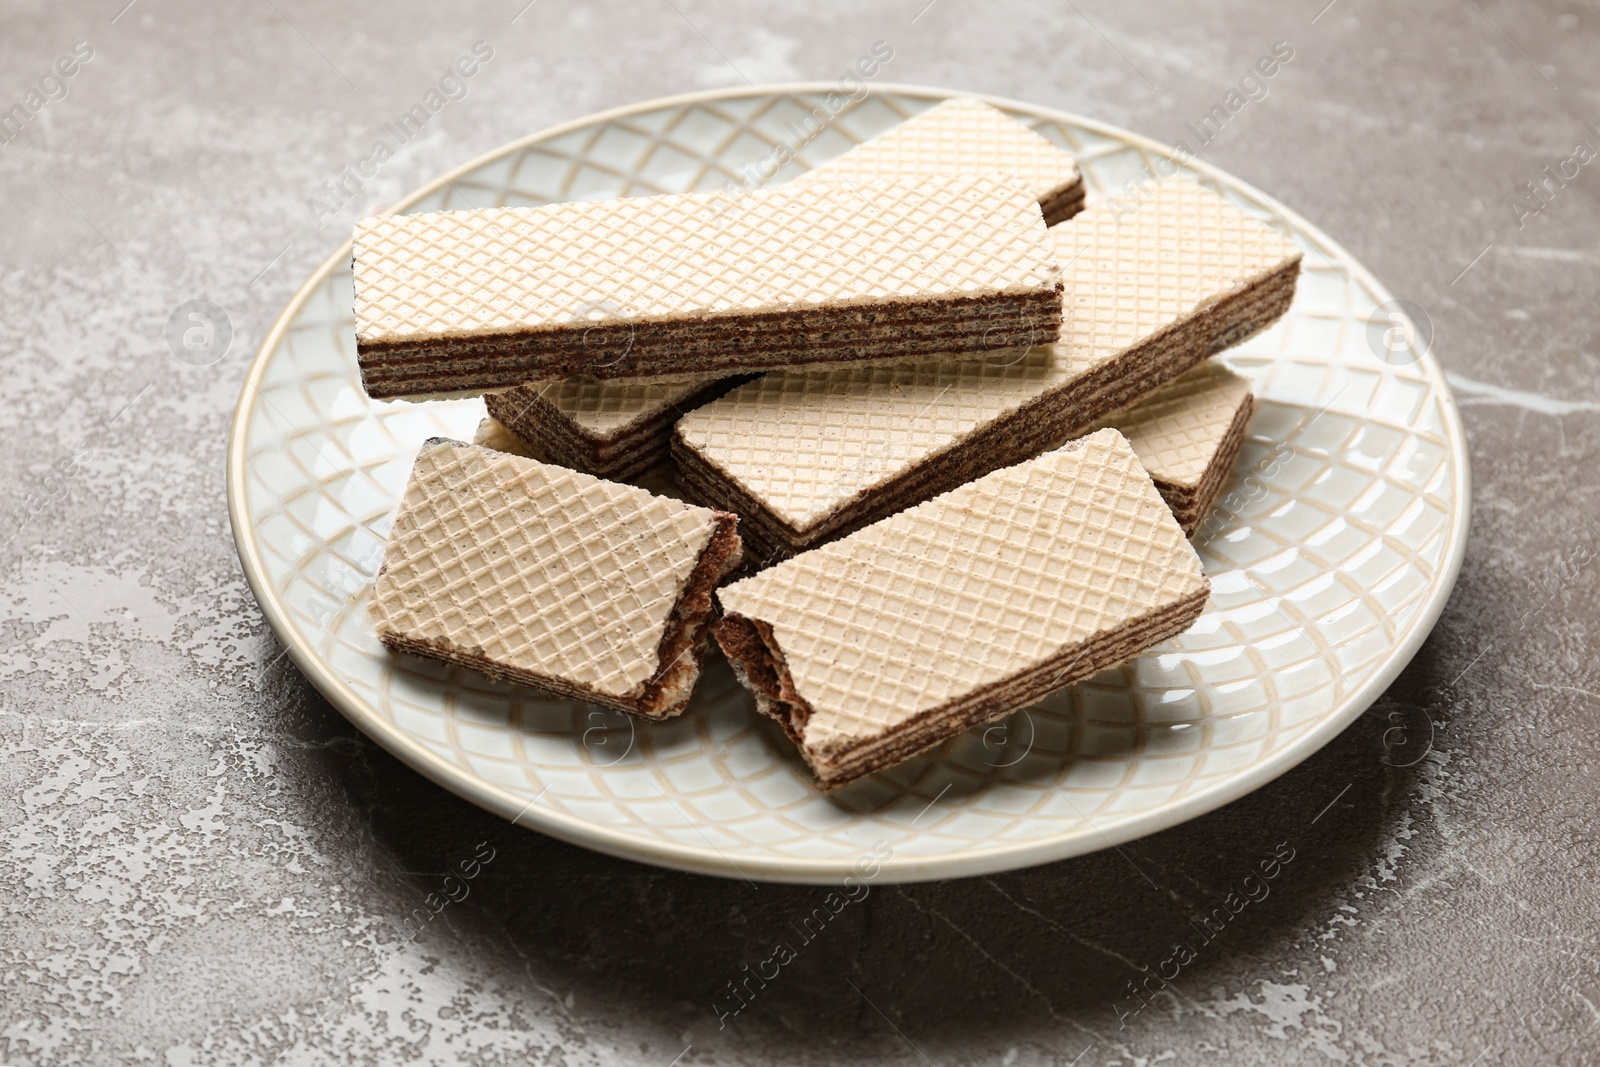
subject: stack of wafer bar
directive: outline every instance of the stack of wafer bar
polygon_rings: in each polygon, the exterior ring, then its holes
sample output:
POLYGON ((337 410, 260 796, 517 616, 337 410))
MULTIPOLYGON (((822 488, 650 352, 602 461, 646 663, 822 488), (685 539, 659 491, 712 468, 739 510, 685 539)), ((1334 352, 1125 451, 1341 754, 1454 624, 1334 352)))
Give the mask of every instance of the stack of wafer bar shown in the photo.
POLYGON ((1083 180, 1071 158, 1033 131, 977 100, 938 105, 784 188, 370 219, 355 239, 358 359, 367 392, 381 399, 484 391, 489 412, 475 445, 430 440, 417 459, 374 592, 371 617, 386 645, 656 719, 683 711, 720 600, 716 637, 759 706, 786 728, 827 789, 858 779, 1140 652, 1190 626, 1209 590, 1187 535, 1199 524, 1235 460, 1254 405, 1246 382, 1210 357, 1270 326, 1293 300, 1301 253, 1283 235, 1189 180, 1149 181, 1081 212, 1083 180), (673 489, 659 488, 673 458, 673 489))
POLYGON ((364 388, 372 398, 414 397, 503 388, 574 375, 611 378, 738 372, 805 363, 906 357, 959 349, 999 349, 1059 333, 1061 276, 1034 194, 1016 179, 995 175, 938 175, 844 185, 816 184, 743 193, 691 193, 550 205, 373 217, 358 224, 353 243, 357 352, 364 388))
MULTIPOLYGON (((1025 183, 1037 198, 1048 226, 1082 210, 1085 183, 1073 157, 1025 124, 974 98, 956 98, 940 103, 794 179, 794 183, 844 183, 968 172, 1007 174, 1025 183)), ((485 398, 493 415, 527 443, 577 470, 625 480, 667 459, 671 425, 680 415, 736 383, 716 374, 656 382, 579 378, 564 382, 537 382, 485 398)))
POLYGON ((369 611, 380 638, 389 647, 477 669, 487 675, 656 719, 681 713, 698 678, 716 584, 739 562, 736 518, 541 462, 445 439, 432 439, 422 447, 401 502, 374 589, 369 611))
POLYGON ((1030 127, 992 106, 973 98, 952 98, 934 106, 793 179, 791 184, 822 182, 857 182, 920 175, 963 173, 1005 173, 1025 182, 1035 194, 1048 226, 1075 215, 1084 206, 1085 186, 1075 158, 1030 127))
POLYGON ((768 558, 818 545, 1003 466, 1014 464, 1076 436, 1221 351, 1267 327, 1287 309, 1295 290, 1301 253, 1281 234, 1192 182, 1171 179, 1144 190, 1137 202, 1105 201, 1052 229, 1068 294, 1059 343, 988 355, 953 353, 937 359, 772 372, 686 415, 678 422, 672 446, 680 483, 692 499, 741 515, 741 533, 759 556, 768 558))
POLYGON ((827 789, 899 762, 967 728, 997 719, 1054 690, 1116 664, 1188 628, 1205 604, 1209 588, 1196 555, 1125 438, 1109 428, 994 473, 719 590, 725 616, 716 626, 717 640, 762 711, 780 721, 827 789))

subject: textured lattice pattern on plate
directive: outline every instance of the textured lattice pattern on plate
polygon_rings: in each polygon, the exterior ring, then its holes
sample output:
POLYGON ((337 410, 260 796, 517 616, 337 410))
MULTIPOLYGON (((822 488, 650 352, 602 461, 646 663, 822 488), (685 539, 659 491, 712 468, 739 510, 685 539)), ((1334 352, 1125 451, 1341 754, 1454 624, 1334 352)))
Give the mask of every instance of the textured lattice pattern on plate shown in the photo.
POLYGON ((860 181, 918 174, 1007 173, 1025 182, 1040 200, 1081 180, 1074 158, 1031 128, 994 107, 973 98, 955 98, 939 104, 792 180, 798 183, 845 180, 860 181))
POLYGON ((850 305, 1036 292, 1054 287, 1058 273, 1037 203, 1015 178, 948 175, 847 186, 815 185, 731 193, 673 195, 558 204, 542 208, 499 208, 371 217, 359 223, 354 237, 356 336, 364 344, 609 324, 666 322, 726 314, 789 313, 829 305, 850 305))
POLYGON ((1249 393, 1249 382, 1227 368, 1224 363, 1212 359, 1151 394, 1138 403, 1105 420, 1104 425, 1115 427, 1129 440, 1142 464, 1152 477, 1176 486, 1192 487, 1201 480, 1249 393))
MULTIPOLYGON (((995 728, 962 734, 927 756, 856 784, 847 796, 822 797, 791 742, 751 710, 748 697, 719 658, 712 656, 687 715, 653 725, 423 661, 386 655, 365 615, 392 514, 420 443, 430 436, 469 437, 484 415, 480 400, 393 406, 367 400, 356 372, 349 268, 336 262, 306 293, 247 380, 236 424, 230 483, 246 565, 282 639, 344 713, 434 778, 527 827, 552 830, 573 841, 604 833, 608 847, 645 860, 752 878, 841 880, 869 842, 884 841, 896 851, 880 878, 963 876, 1090 851, 1214 806, 1296 762, 1352 721, 1447 594, 1455 550, 1465 534, 1464 438, 1435 357, 1387 361, 1373 354, 1367 330, 1388 293, 1345 251, 1241 182, 1195 174, 1241 210, 1291 236, 1306 255, 1292 308, 1278 325, 1226 354, 1260 399, 1216 531, 1195 542, 1212 587, 1206 611, 1186 633, 1132 662, 1046 699, 995 728), (1248 475, 1261 490, 1230 493, 1248 475)), ((717 188, 763 160, 832 87, 809 93, 748 90, 648 107, 519 145, 409 203, 414 212, 717 188)), ((1076 157, 1092 195, 1134 197, 1143 175, 1159 162, 1150 141, 1057 112, 1006 108, 1076 157)), ((779 180, 932 107, 938 96, 880 90, 836 118, 779 180)))
POLYGON ((1005 351, 978 358, 938 358, 898 364, 858 364, 843 368, 772 372, 690 413, 678 423, 683 439, 796 530, 806 530, 859 494, 890 481, 1007 413, 1073 382, 1114 357, 1300 256, 1279 233, 1190 181, 1166 181, 1137 201, 1098 204, 1050 230, 1063 266, 1066 299, 1062 342, 1026 352, 1005 351))
POLYGON ((1199 560, 1126 440, 1109 428, 1020 465, 996 472, 723 589, 718 596, 725 611, 769 623, 798 693, 813 709, 804 731, 808 748, 873 737, 919 713, 1008 679, 1074 646, 1194 595, 1205 585, 1199 560))
POLYGON ((377 630, 446 645, 535 673, 571 680, 608 694, 625 695, 645 683, 659 669, 657 650, 669 616, 713 531, 712 512, 566 469, 475 446, 442 441, 420 452, 397 516, 373 596, 371 614, 377 630))

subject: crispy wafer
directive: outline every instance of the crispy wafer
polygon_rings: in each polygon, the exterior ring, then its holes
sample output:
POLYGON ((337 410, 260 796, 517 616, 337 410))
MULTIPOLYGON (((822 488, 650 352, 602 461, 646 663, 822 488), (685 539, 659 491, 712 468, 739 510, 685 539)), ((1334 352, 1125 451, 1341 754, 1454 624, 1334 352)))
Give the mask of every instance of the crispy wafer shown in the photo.
POLYGON ((1015 178, 948 175, 855 184, 786 186, 743 194, 692 193, 549 205, 372 217, 358 224, 354 240, 355 312, 358 357, 364 388, 375 399, 487 390, 579 375, 608 378, 742 372, 787 364, 904 357, 956 350, 1001 348, 1058 333, 1062 282, 1033 193, 1015 178))
POLYGON ((1186 629, 1203 609, 1209 590, 1197 556, 1125 438, 1109 428, 997 472, 733 584, 717 593, 726 616, 716 626, 716 638, 761 711, 782 723, 826 789, 893 765, 967 728, 1000 718, 1056 689, 1118 663, 1186 629))
POLYGON ((703 375, 672 379, 612 379, 572 378, 549 382, 538 382, 484 395, 487 411, 509 430, 553 462, 605 478, 626 481, 669 459, 672 426, 684 414, 749 378, 703 375))
POLYGON ((383 643, 394 650, 442 659, 502 679, 653 718, 666 718, 681 713, 698 678, 716 582, 739 562, 740 544, 734 517, 545 463, 445 439, 431 439, 418 455, 389 539, 372 597, 370 616, 383 643))
POLYGON ((1209 511, 1240 452, 1246 428, 1256 407, 1247 381, 1216 360, 1210 360, 1106 420, 1106 425, 1116 428, 1127 438, 1187 535, 1192 537, 1202 517, 1209 511))
POLYGON ((1051 230, 1063 264, 1067 298, 1061 340, 1056 344, 987 355, 772 372, 688 414, 676 426, 672 446, 680 483, 691 499, 741 515, 741 536, 762 557, 810 548, 1002 466, 1011 465, 1072 438, 1214 354, 1265 328, 1283 314, 1294 296, 1301 252, 1279 232, 1190 181, 1160 182, 1132 208, 1123 202, 1098 204, 1051 230))
POLYGON ((1006 173, 1025 182, 1038 200, 1047 225, 1053 225, 1079 212, 1085 203, 1085 186, 1073 156, 1022 122, 973 97, 945 100, 793 179, 792 183, 875 180, 921 174, 1006 173))

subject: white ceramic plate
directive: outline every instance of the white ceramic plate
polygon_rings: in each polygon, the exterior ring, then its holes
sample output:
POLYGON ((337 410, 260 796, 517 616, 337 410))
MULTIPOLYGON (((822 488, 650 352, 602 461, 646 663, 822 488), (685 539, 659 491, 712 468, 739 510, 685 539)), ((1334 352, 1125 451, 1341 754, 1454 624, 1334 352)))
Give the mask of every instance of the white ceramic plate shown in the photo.
MULTIPOLYGON (((763 718, 715 655, 687 715, 654 726, 421 660, 387 655, 365 619, 366 602, 398 496, 420 441, 437 434, 469 439, 482 413, 481 401, 381 405, 363 396, 355 362, 348 243, 315 272, 281 315, 251 366, 232 426, 228 475, 231 521, 244 569, 267 618, 299 667, 336 707, 385 748, 441 785, 522 825, 595 849, 663 866, 749 879, 839 883, 863 855, 887 856, 878 879, 907 881, 979 874, 1069 857, 1167 828, 1239 797, 1298 764, 1362 713, 1412 657, 1439 615, 1461 565, 1469 512, 1467 457, 1460 421, 1439 366, 1378 308, 1391 298, 1349 254, 1300 217, 1240 181, 1196 162, 1187 172, 1291 235, 1306 251, 1297 299, 1281 324, 1226 355, 1263 400, 1211 534, 1198 542, 1214 595, 1193 630, 1137 659, 830 798, 817 791, 793 746, 763 718)), ((787 142, 833 86, 818 84, 704 93, 656 101, 579 120, 505 147, 416 191, 396 211, 512 205, 714 188, 787 142)), ((1157 142, 1086 119, 1017 102, 992 100, 1077 155, 1093 197, 1116 193, 1165 155, 1157 142)), ((879 87, 798 151, 809 167, 953 94, 910 87, 879 87)))

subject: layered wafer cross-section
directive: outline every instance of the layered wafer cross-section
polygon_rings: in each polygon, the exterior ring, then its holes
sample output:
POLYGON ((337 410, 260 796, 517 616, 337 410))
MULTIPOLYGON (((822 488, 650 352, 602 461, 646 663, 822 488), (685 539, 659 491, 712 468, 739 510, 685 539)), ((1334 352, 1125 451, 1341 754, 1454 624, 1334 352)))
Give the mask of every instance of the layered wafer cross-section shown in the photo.
POLYGON ((1265 328, 1285 312, 1295 292, 1301 252, 1280 233, 1192 182, 1172 180, 1147 188, 1139 199, 1097 204, 1051 230, 1063 268, 1067 302, 1058 343, 970 358, 958 357, 772 372, 690 413, 677 424, 672 445, 680 483, 691 499, 741 515, 741 534, 762 557, 813 547, 1000 467, 1017 463, 1076 436, 1211 356, 1265 328))
POLYGON ((369 614, 382 641, 390 648, 470 667, 492 677, 658 719, 681 713, 699 675, 715 585, 738 561, 740 546, 734 517, 538 461, 444 439, 431 439, 418 454, 376 580, 369 614))
POLYGON ((1255 404, 1247 381, 1217 361, 1208 361, 1112 417, 1105 423, 1125 435, 1187 536, 1192 536, 1211 506, 1238 457, 1255 404))
POLYGON ((893 765, 967 728, 999 718, 1060 687, 1117 664, 1186 629, 1202 611, 1209 592, 1198 558, 1126 440, 1114 430, 1103 430, 1021 464, 997 472, 720 590, 724 616, 716 626, 717 639, 762 712, 780 721, 825 787, 832 788, 893 765))
MULTIPOLYGON (((513 433, 491 415, 481 419, 471 442, 489 449, 527 458, 547 462, 551 459, 517 434, 513 433)), ((627 477, 628 484, 647 490, 657 495, 677 500, 685 500, 677 484, 670 464, 659 464, 627 477)))
POLYGON ((1024 123, 973 97, 945 100, 793 179, 791 183, 862 181, 927 174, 1005 173, 1024 181, 1036 197, 1047 225, 1053 225, 1081 211, 1085 198, 1084 180, 1072 156, 1024 123))
POLYGON ((375 399, 488 390, 577 375, 607 378, 737 372, 787 364, 900 357, 964 349, 1000 348, 1059 331, 1061 282, 1050 241, 1032 193, 1012 177, 950 175, 843 185, 820 183, 745 192, 690 193, 549 205, 372 217, 358 224, 353 242, 357 352, 364 388, 375 399))
POLYGON ((532 383, 484 395, 487 411, 505 427, 554 462, 601 477, 628 481, 651 467, 668 461, 672 426, 686 412, 725 392, 743 379, 712 374, 680 378, 609 379, 574 378, 532 383))

